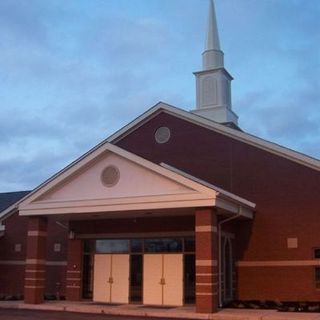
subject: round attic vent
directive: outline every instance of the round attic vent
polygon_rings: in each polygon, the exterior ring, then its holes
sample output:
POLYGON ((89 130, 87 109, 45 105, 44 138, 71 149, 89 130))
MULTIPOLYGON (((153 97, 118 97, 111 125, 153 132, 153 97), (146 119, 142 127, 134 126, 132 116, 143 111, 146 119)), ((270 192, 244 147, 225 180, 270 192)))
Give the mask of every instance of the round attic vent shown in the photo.
POLYGON ((120 178, 120 172, 118 168, 116 166, 110 165, 103 170, 101 174, 101 182, 107 187, 112 187, 117 184, 120 178))
POLYGON ((170 138, 171 134, 170 129, 167 127, 160 127, 156 130, 155 135, 155 139, 157 143, 162 144, 168 142, 170 138))

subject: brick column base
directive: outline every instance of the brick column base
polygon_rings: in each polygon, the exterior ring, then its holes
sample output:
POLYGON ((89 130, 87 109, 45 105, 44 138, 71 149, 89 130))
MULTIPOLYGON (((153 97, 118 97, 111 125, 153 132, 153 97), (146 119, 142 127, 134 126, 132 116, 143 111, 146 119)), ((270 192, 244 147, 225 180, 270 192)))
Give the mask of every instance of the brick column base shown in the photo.
POLYGON ((27 249, 26 264, 25 275, 24 298, 25 303, 30 304, 38 304, 43 303, 44 299, 45 283, 45 269, 46 255, 47 247, 46 249, 47 229, 47 219, 42 217, 29 217, 27 239, 27 249))
POLYGON ((76 239, 68 239, 68 243, 67 264, 66 299, 70 301, 77 301, 81 300, 82 296, 82 270, 83 248, 83 241, 76 239))
POLYGON ((196 223, 195 222, 196 254, 196 312, 201 313, 214 313, 218 311, 218 260, 217 262, 218 252, 217 225, 217 218, 213 209, 197 209, 195 213, 196 223))

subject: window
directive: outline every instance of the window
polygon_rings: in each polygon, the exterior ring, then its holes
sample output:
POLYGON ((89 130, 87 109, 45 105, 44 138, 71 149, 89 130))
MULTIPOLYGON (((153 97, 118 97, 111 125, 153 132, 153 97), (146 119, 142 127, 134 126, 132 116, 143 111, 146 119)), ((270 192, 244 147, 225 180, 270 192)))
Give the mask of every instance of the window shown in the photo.
POLYGON ((158 144, 163 144, 169 141, 169 140, 171 136, 171 132, 169 128, 167 127, 161 127, 157 129, 155 133, 155 139, 158 144))
POLYGON ((143 250, 143 240, 141 239, 132 239, 131 242, 131 253, 141 253, 143 250))
POLYGON ((190 254, 195 252, 195 241, 194 237, 189 237, 187 238, 163 238, 141 239, 110 239, 88 240, 84 241, 84 254, 92 254, 96 253, 101 254, 125 253, 132 254, 155 253, 176 253, 180 252, 190 254))
POLYGON ((129 241, 127 240, 97 240, 96 243, 96 252, 99 253, 125 253, 129 252, 129 241))
POLYGON ((146 239, 144 243, 144 246, 145 252, 151 252, 155 253, 160 252, 182 252, 182 239, 146 239))
POLYGON ((320 267, 315 267, 315 285, 317 289, 320 289, 320 267))
POLYGON ((315 250, 314 248, 314 258, 316 259, 320 259, 320 248, 316 248, 315 250))

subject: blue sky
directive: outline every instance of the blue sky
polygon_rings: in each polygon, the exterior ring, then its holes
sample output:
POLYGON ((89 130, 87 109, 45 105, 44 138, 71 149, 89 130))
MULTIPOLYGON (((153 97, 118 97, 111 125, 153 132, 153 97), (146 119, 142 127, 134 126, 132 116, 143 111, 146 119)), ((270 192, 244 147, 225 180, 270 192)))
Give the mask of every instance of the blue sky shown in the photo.
MULTIPOLYGON (((195 104, 195 81, 192 72, 201 70, 201 55, 204 46, 207 18, 208 0, 0 0, 0 192, 13 191, 33 188, 105 138, 159 101, 163 101, 187 110, 193 109, 195 104)), ((215 0, 221 43, 225 56, 225 66, 235 79, 233 83, 233 108, 240 118, 239 124, 245 131, 320 159, 320 80, 320 0, 215 0)))

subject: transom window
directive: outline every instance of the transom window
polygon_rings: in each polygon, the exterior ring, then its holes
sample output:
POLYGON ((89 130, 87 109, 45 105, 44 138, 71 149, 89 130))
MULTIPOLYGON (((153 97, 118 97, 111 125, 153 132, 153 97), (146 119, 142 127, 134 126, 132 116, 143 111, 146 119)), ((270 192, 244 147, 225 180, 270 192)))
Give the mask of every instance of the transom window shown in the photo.
POLYGON ((129 253, 133 254, 152 253, 177 253, 181 252, 194 253, 195 251, 195 239, 192 237, 188 238, 166 238, 144 239, 109 239, 89 240, 85 241, 85 251, 88 255, 88 253, 120 253, 129 253))
POLYGON ((149 253, 168 252, 182 252, 182 239, 146 239, 144 242, 144 251, 149 253))
POLYGON ((129 251, 129 240, 97 240, 96 243, 96 253, 125 253, 129 251))

